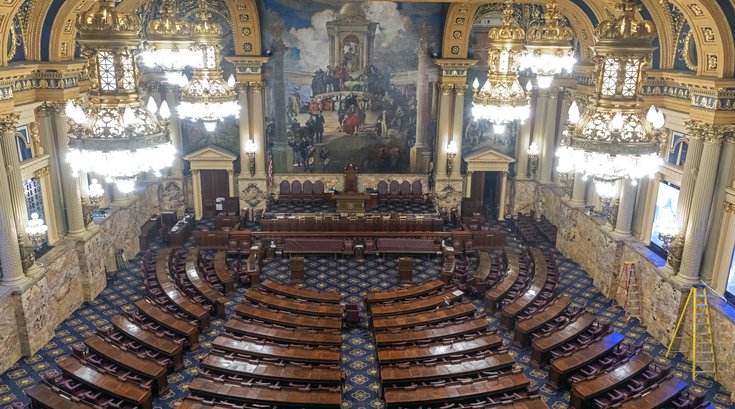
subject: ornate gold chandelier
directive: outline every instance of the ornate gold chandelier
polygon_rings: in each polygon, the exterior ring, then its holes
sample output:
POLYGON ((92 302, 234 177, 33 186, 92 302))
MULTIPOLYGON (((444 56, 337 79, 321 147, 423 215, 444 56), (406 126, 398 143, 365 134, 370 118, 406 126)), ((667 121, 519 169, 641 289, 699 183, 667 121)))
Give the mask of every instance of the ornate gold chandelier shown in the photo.
POLYGON ((161 4, 161 14, 160 18, 149 21, 145 33, 145 39, 143 43, 143 51, 140 55, 142 64, 147 67, 160 69, 165 73, 167 81, 172 84, 182 86, 189 81, 182 72, 187 66, 200 68, 203 63, 201 51, 194 47, 194 42, 191 37, 193 31, 189 22, 177 19, 174 0, 163 0, 161 4))
POLYGON ((195 46, 201 53, 201 66, 194 69, 192 77, 186 85, 182 88, 180 96, 181 102, 178 107, 178 112, 181 118, 187 118, 193 121, 202 121, 207 131, 214 131, 218 122, 227 117, 239 117, 240 108, 234 88, 235 82, 232 75, 226 83, 220 68, 221 56, 221 46, 222 28, 218 25, 210 21, 212 14, 208 11, 206 1, 200 0, 197 19, 192 25, 192 30, 195 46))
MULTIPOLYGON (((89 65, 90 92, 88 108, 83 108, 69 100, 65 111, 70 120, 70 131, 69 152, 66 159, 75 170, 83 170, 104 176, 108 182, 114 182, 121 191, 132 191, 138 173, 148 171, 159 172, 173 163, 175 151, 169 140, 166 119, 156 117, 157 108, 154 102, 150 102, 148 108, 142 106, 137 89, 139 73, 135 63, 135 54, 139 45, 140 20, 135 16, 124 15, 116 10, 114 0, 100 0, 88 11, 79 15, 77 25, 79 33, 78 42, 89 65)), ((169 115, 168 106, 162 105, 160 113, 163 118, 169 115)))
POLYGON ((551 0, 546 4, 542 19, 531 23, 527 33, 526 52, 520 59, 520 67, 529 69, 536 74, 538 88, 549 88, 555 75, 559 74, 563 71, 571 72, 576 61, 574 56, 573 33, 570 28, 562 24, 562 17, 558 10, 558 5, 555 0, 551 0))
POLYGON ((491 122, 496 133, 503 133, 507 124, 516 120, 524 121, 530 115, 530 108, 528 95, 518 82, 518 62, 524 51, 525 31, 519 27, 513 27, 513 0, 506 0, 503 12, 503 26, 492 28, 488 33, 488 71, 487 80, 481 88, 477 77, 472 84, 474 89, 472 114, 475 119, 485 119, 491 122))
POLYGON ((661 161, 658 155, 660 134, 665 121, 663 114, 652 106, 643 120, 640 104, 639 90, 653 51, 652 42, 656 31, 649 21, 637 22, 634 16, 638 8, 634 0, 623 0, 616 6, 621 13, 619 17, 602 22, 595 30, 596 43, 593 48, 595 68, 595 91, 588 107, 582 115, 576 102, 570 107, 568 128, 564 132, 563 144, 558 151, 560 172, 576 171, 594 179, 599 192, 605 195, 612 194, 611 186, 621 179, 629 178, 636 182, 639 178, 655 174, 661 161))

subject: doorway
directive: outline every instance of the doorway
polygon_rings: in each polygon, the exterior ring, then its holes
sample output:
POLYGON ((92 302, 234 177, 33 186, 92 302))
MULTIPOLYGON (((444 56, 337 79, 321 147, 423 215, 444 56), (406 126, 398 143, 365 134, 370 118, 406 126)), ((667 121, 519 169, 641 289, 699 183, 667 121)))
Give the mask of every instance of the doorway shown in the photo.
POLYGON ((229 179, 227 170, 206 170, 200 170, 201 186, 201 198, 203 206, 204 217, 212 217, 216 216, 215 199, 219 197, 225 198, 229 197, 229 179))

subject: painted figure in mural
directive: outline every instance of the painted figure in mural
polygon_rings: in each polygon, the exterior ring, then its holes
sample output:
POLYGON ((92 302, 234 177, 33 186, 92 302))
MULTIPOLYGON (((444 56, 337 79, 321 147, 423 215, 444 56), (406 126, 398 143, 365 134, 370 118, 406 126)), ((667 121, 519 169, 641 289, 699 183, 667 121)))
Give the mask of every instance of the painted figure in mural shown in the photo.
POLYGON ((329 149, 325 146, 324 146, 320 148, 319 154, 319 158, 322 165, 322 172, 325 172, 330 161, 330 154, 329 149))
POLYGON ((342 124, 342 130, 346 133, 350 135, 354 135, 358 132, 360 124, 360 114, 358 106, 355 104, 351 104, 348 109, 342 124))
POLYGON ((335 67, 334 73, 335 81, 338 85, 338 91, 345 91, 345 83, 349 80, 349 76, 348 71, 344 63, 341 63, 336 69, 335 67))
POLYGON ((324 117, 321 110, 314 116, 314 131, 316 143, 323 143, 325 118, 324 117))
POLYGON ((289 117, 296 117, 300 113, 301 105, 301 97, 299 93, 297 88, 294 88, 289 96, 287 109, 287 113, 289 117))
POLYGON ((357 43, 353 42, 349 42, 343 46, 343 62, 348 71, 353 72, 359 70, 359 48, 357 43))

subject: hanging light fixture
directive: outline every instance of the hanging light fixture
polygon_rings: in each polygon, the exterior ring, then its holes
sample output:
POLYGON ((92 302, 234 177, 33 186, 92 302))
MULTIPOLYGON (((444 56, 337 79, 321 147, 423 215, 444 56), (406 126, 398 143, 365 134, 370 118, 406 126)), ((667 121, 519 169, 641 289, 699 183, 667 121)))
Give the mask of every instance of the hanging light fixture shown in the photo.
POLYGON ((638 8, 634 0, 621 0, 617 7, 621 13, 619 17, 602 22, 595 30, 596 43, 593 48, 596 80, 596 86, 591 103, 582 114, 576 101, 570 106, 568 127, 564 132, 562 145, 557 152, 560 172, 579 172, 594 179, 604 193, 608 189, 603 185, 625 178, 633 179, 633 183, 645 176, 651 176, 656 172, 661 161, 658 155, 660 135, 666 119, 661 111, 652 106, 645 118, 641 118, 639 90, 653 51, 652 42, 656 31, 649 21, 638 22, 634 17, 638 8))
POLYGON ((48 226, 45 225, 43 220, 40 217, 38 213, 34 212, 31 215, 31 219, 29 220, 25 229, 26 233, 31 241, 33 248, 37 250, 41 248, 46 241, 47 237, 48 226))
POLYGON ((538 88, 549 88, 555 75, 559 74, 563 71, 571 72, 576 61, 573 44, 573 33, 571 29, 563 24, 562 17, 558 10, 557 0, 552 0, 547 3, 541 20, 533 21, 530 25, 527 33, 526 54, 521 57, 519 62, 522 69, 529 69, 536 74, 538 88))
POLYGON ((169 83, 180 86, 186 85, 188 80, 182 72, 186 67, 201 68, 203 64, 203 58, 200 50, 194 48, 194 43, 191 37, 192 29, 189 23, 176 18, 175 2, 171 0, 163 0, 160 7, 161 13, 160 18, 149 21, 145 31, 145 39, 143 43, 143 51, 140 55, 142 64, 149 68, 157 68, 163 71, 169 83))
POLYGON ((513 0, 506 0, 503 12, 503 26, 489 29, 488 36, 488 71, 487 80, 481 89, 477 77, 472 84, 474 89, 472 114, 475 119, 483 119, 491 121, 495 133, 503 133, 507 124, 516 120, 523 121, 529 117, 530 111, 529 99, 525 91, 518 81, 518 61, 524 52, 525 31, 519 27, 513 27, 513 0))
POLYGON ((200 0, 197 19, 192 26, 192 31, 196 47, 201 51, 202 59, 202 66, 194 69, 192 77, 186 85, 182 88, 180 96, 181 102, 178 107, 179 117, 202 122, 208 132, 214 131, 218 122, 227 117, 239 117, 240 107, 234 90, 235 82, 233 75, 225 82, 220 66, 221 58, 221 43, 222 29, 219 25, 210 21, 212 14, 208 11, 206 1, 200 0))
MULTIPOLYGON (((66 160, 75 171, 81 170, 103 175, 108 182, 114 182, 122 192, 132 191, 138 174, 147 171, 158 173, 163 169, 170 166, 175 156, 175 150, 169 141, 167 123, 141 105, 136 87, 139 75, 135 62, 135 53, 139 44, 140 20, 135 16, 124 15, 116 10, 114 0, 100 0, 88 11, 79 15, 77 25, 79 33, 78 40, 83 54, 88 60, 90 75, 89 105, 86 109, 69 100, 64 113, 70 118, 69 149, 66 160)), ((168 108, 162 104, 160 114, 164 115, 168 108)), ((155 108, 155 103, 149 104, 149 108, 155 108)))
POLYGON ((98 208, 102 199, 103 199, 105 193, 103 188, 96 178, 93 178, 88 186, 87 190, 89 199, 91 204, 96 208, 98 208))

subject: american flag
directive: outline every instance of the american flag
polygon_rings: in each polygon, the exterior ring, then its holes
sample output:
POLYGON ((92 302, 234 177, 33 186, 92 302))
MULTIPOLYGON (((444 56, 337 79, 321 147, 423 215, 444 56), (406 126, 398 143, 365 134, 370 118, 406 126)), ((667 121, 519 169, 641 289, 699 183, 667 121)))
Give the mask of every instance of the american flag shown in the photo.
POLYGON ((267 185, 269 190, 273 188, 274 183, 273 176, 273 162, 272 155, 269 154, 268 157, 267 179, 267 185))

